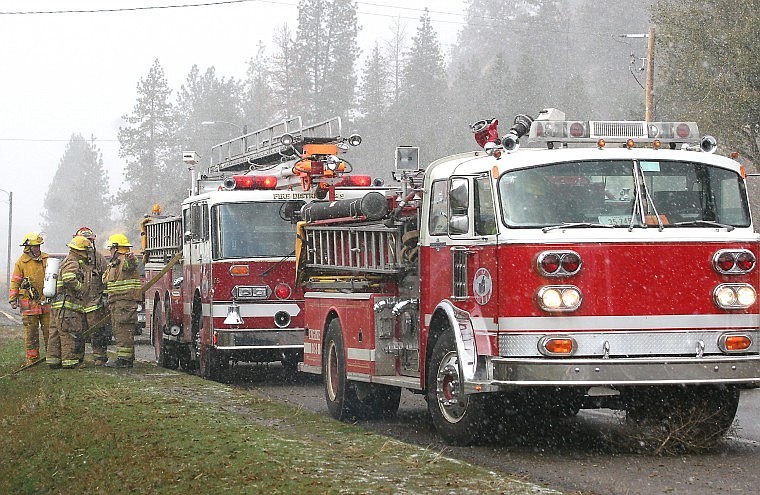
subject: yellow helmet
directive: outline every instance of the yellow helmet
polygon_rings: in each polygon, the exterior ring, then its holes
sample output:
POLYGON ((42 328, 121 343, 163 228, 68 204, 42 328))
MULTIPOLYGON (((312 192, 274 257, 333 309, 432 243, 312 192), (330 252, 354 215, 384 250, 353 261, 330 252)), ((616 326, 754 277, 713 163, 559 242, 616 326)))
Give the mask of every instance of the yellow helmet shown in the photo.
POLYGON ((129 241, 126 235, 119 233, 111 235, 108 239, 107 244, 109 247, 132 247, 132 245, 129 241))
POLYGON ((91 246, 90 240, 83 236, 76 236, 72 238, 71 242, 66 245, 70 248, 79 251, 87 251, 91 246))
POLYGON ((40 232, 33 231, 26 234, 23 239, 21 246, 37 246, 43 244, 43 238, 40 232))

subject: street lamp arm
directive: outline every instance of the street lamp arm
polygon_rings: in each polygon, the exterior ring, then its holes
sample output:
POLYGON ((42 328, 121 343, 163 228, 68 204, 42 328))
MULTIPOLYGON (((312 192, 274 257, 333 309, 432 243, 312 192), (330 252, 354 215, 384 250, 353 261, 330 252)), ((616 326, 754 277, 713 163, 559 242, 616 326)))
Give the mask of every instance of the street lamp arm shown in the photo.
POLYGON ((216 121, 203 121, 202 120, 201 125, 205 125, 226 124, 234 127, 243 134, 247 133, 246 132, 245 126, 241 127, 241 126, 232 122, 219 120, 214 120, 216 121))

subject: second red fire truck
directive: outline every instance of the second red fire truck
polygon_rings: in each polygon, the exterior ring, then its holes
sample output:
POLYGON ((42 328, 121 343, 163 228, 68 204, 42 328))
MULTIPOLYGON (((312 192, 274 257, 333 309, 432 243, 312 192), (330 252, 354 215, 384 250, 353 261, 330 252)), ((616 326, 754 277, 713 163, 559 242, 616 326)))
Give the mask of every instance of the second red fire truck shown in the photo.
POLYGON ((678 416, 701 416, 696 435, 721 436, 734 420, 741 388, 760 384, 760 326, 757 261, 759 240, 751 221, 743 167, 734 160, 714 154, 715 140, 700 137, 694 122, 567 121, 563 113, 550 108, 534 119, 519 115, 507 135, 499 136, 495 119, 473 123, 474 136, 484 149, 443 158, 421 168, 411 148, 399 149, 397 173, 405 188, 380 211, 357 209, 337 218, 305 205, 300 226, 299 277, 305 300, 303 372, 323 374, 327 408, 335 419, 395 413, 403 388, 425 395, 432 420, 441 436, 452 443, 471 443, 493 428, 493 418, 510 414, 568 416, 584 408, 624 409, 631 420, 658 421, 678 416), (519 138, 528 133, 534 148, 519 148, 519 138))
MULTIPOLYGON (((299 118, 292 118, 213 147, 210 166, 194 178, 192 194, 182 203, 180 216, 152 215, 143 222, 142 231, 146 279, 160 278, 145 292, 146 322, 155 346, 157 360, 160 366, 199 371, 203 377, 220 379, 231 363, 239 361, 266 362, 277 361, 293 371, 302 359, 303 343, 303 291, 295 287, 293 242, 295 230, 290 217, 305 204, 332 193, 332 199, 341 199, 357 193, 350 191, 371 185, 369 176, 350 175, 350 163, 337 156, 361 141, 357 135, 341 138, 341 123, 339 117, 305 127, 299 118)), ((199 159, 195 152, 186 152, 183 159, 193 170, 199 159)))

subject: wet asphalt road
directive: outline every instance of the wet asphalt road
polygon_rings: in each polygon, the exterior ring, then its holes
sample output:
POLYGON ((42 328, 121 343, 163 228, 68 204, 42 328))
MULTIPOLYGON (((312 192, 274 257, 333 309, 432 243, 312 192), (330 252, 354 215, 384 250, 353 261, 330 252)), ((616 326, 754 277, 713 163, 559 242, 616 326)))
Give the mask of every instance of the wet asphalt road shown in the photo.
MULTIPOLYGON (((361 421, 361 425, 372 431, 435 450, 446 455, 503 472, 517 475, 530 481, 568 493, 631 495, 672 494, 697 495, 757 493, 760 488, 760 428, 757 421, 760 408, 760 389, 742 391, 739 410, 732 434, 715 449, 707 454, 693 454, 665 457, 636 453, 636 440, 626 433, 621 417, 610 411, 583 411, 576 417, 547 424, 515 424, 486 444, 474 447, 454 447, 444 444, 438 439, 428 418, 426 403, 421 396, 404 391, 398 416, 392 420, 361 421)), ((277 363, 266 365, 241 364, 234 368, 228 383, 257 394, 327 415, 320 377, 299 373, 289 374, 277 363)), ((155 361, 152 347, 143 341, 137 348, 138 357, 147 361, 155 361)))

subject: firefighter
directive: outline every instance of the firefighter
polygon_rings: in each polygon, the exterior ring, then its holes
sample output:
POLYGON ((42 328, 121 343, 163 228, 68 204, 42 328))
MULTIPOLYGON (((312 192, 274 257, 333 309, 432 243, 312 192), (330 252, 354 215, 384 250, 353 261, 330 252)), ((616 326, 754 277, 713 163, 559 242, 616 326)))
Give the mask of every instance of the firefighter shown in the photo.
POLYGON ((40 358, 40 349, 39 334, 41 329, 46 352, 49 333, 51 306, 44 301, 42 291, 44 283, 44 275, 47 264, 48 254, 41 251, 41 246, 44 241, 42 235, 38 232, 34 231, 26 234, 21 245, 24 249, 22 254, 16 262, 10 281, 9 294, 9 302, 12 308, 16 309, 20 306, 25 337, 26 355, 26 365, 32 364, 40 358))
POLYGON ((111 315, 112 329, 116 342, 117 359, 113 364, 109 363, 108 366, 118 368, 132 368, 134 359, 134 330, 137 324, 137 303, 142 299, 141 283, 137 260, 131 250, 132 245, 124 234, 118 233, 110 236, 107 243, 109 247, 111 256, 103 277, 106 288, 108 310, 111 315))
POLYGON ((80 358, 84 357, 84 345, 85 341, 91 342, 94 362, 95 366, 104 366, 108 360, 107 347, 111 338, 110 330, 107 324, 108 320, 108 315, 104 302, 104 289, 103 276, 107 267, 107 261, 104 255, 97 250, 95 242, 96 236, 90 227, 80 227, 73 237, 80 236, 87 238, 90 242, 92 247, 90 251, 85 269, 85 293, 84 310, 87 326, 85 337, 81 342, 82 348, 77 350, 77 354, 80 358))
POLYGON ((69 253, 63 261, 61 265, 55 298, 52 305, 55 315, 56 328, 51 337, 48 363, 51 368, 61 367, 65 369, 71 369, 84 366, 81 351, 87 323, 84 309, 86 304, 87 290, 88 258, 92 243, 85 236, 75 236, 67 245, 70 249, 69 253))

